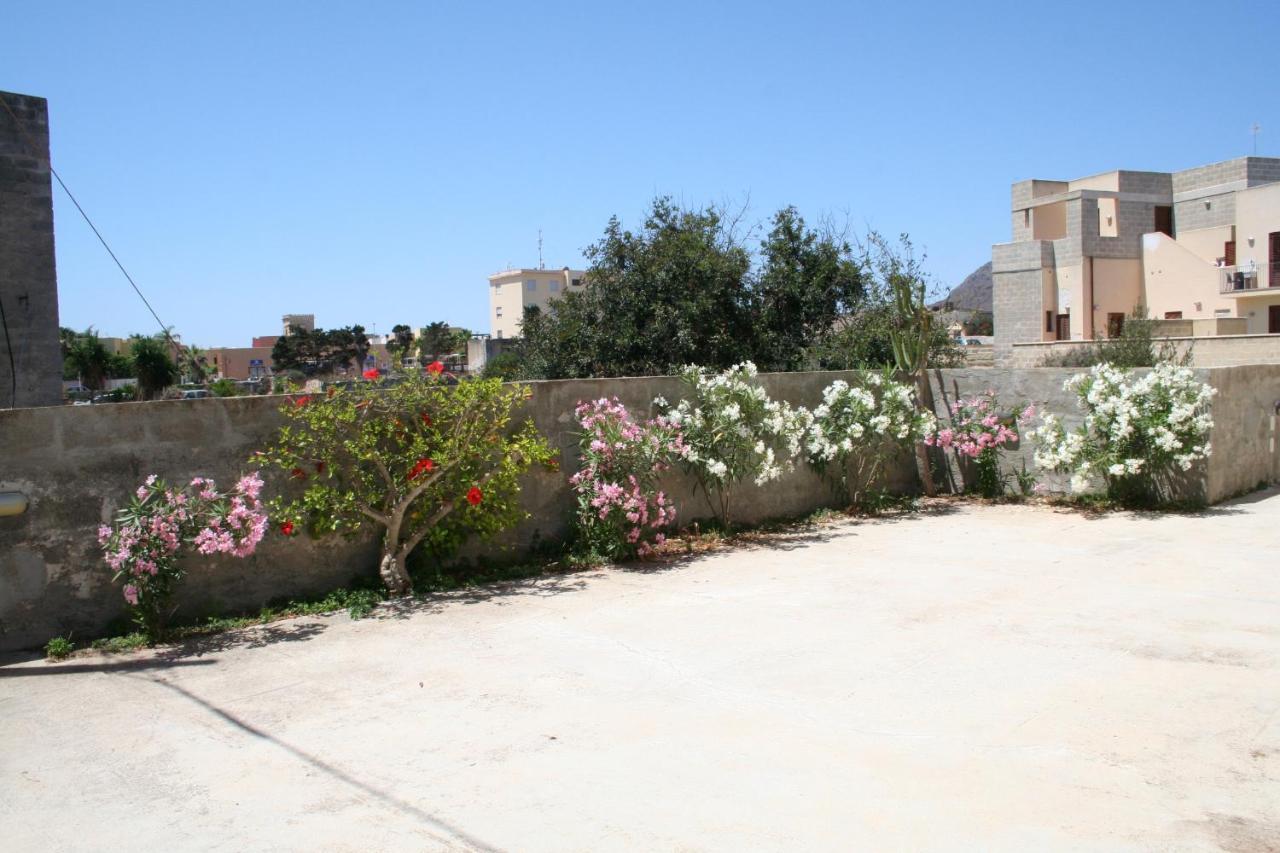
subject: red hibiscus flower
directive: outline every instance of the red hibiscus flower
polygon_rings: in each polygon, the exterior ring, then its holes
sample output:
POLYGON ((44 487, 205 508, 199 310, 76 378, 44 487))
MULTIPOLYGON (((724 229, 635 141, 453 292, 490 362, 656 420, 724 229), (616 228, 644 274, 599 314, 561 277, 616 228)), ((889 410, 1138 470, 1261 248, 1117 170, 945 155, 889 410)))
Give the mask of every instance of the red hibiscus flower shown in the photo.
POLYGON ((305 395, 295 398, 292 402, 295 407, 302 407, 307 405, 311 397, 305 395))
POLYGON ((444 370, 444 366, 440 361, 436 360, 426 366, 425 370, 434 376, 440 375, 444 370))
POLYGON ((429 426, 432 424, 432 420, 430 416, 425 412, 420 414, 420 418, 422 422, 425 426, 429 426))
POLYGON ((300 467, 294 467, 291 472, 291 478, 296 479, 306 479, 307 475, 305 471, 300 467))
POLYGON ((408 476, 408 480, 413 480, 425 472, 431 471, 434 466, 433 460, 426 458, 421 458, 415 463, 408 476))
POLYGON ((286 536, 291 536, 294 529, 294 524, 291 520, 287 520, 280 524, 280 532, 286 536))
POLYGON ((466 496, 467 501, 473 506, 479 505, 483 499, 483 492, 477 487, 472 487, 468 492, 466 496))
POLYGON ((364 371, 362 375, 365 379, 370 380, 377 380, 380 374, 377 369, 370 369, 364 371))

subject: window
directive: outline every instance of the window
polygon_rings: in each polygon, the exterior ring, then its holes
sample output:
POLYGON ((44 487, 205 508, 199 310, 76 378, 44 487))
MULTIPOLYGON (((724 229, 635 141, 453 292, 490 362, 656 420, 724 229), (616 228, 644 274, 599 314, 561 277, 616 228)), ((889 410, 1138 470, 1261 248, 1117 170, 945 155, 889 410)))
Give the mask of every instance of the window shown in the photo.
POLYGON ((503 334, 504 334, 502 329, 498 329, 497 331, 496 329, 496 338, 500 340, 503 339, 503 334))
POLYGON ((495 315, 499 318, 503 316, 503 310, 501 306, 498 306, 495 310, 495 315))
POLYGON ((1045 311, 1045 331, 1050 333, 1054 331, 1054 315, 1053 311, 1045 311))
POLYGON ((1234 266, 1236 262, 1236 245, 1234 240, 1224 242, 1224 264, 1227 266, 1234 266))
POLYGON ((1153 210, 1154 218, 1154 231, 1172 237, 1173 235, 1173 208, 1170 206, 1155 206, 1153 210))
POLYGON ((1123 330, 1125 315, 1122 313, 1107 313, 1107 333, 1109 338, 1117 338, 1121 337, 1123 330))
POLYGON ((526 280, 525 283, 526 290, 530 292, 536 291, 537 287, 537 281, 532 279, 530 280, 526 280))
POLYGON ((1023 228, 1031 228, 1031 213, 1029 208, 1022 211, 1023 215, 1023 228))
POLYGON ((1101 198, 1098 201, 1099 237, 1118 237, 1116 198, 1101 198))
POLYGON ((1183 317, 1181 311, 1169 311, 1164 313, 1164 320, 1181 320, 1183 317))
POLYGON ((559 281, 555 280, 548 281, 549 291, 554 293, 559 291, 559 281))
POLYGON ((581 286, 582 280, 579 278, 575 278, 571 280, 571 285, 575 287, 581 286))

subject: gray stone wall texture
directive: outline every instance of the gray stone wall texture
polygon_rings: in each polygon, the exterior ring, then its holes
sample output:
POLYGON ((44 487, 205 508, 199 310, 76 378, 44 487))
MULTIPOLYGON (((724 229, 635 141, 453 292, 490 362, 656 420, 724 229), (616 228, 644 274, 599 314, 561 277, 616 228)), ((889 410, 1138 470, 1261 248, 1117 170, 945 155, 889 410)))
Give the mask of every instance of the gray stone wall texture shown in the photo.
POLYGON ((1190 231, 1207 228, 1233 225, 1235 221, 1235 207, 1236 197, 1234 191, 1225 193, 1194 198, 1176 202, 1174 206, 1174 217, 1175 233, 1180 234, 1185 231, 1190 231))
POLYGON ((1175 172, 1172 176, 1172 189, 1175 194, 1180 194, 1236 182, 1247 182, 1250 169, 1249 160, 1256 158, 1241 157, 1230 160, 1209 164, 1175 172))
POLYGON ((1122 194, 1135 194, 1161 196, 1165 199, 1169 198, 1173 191, 1172 174, 1163 172, 1121 170, 1119 174, 1118 191, 1122 194))
POLYGON ((0 297, 8 339, 4 340, 5 328, 0 328, 0 406, 13 407, 58 405, 61 401, 62 366, 58 335, 59 327, 55 261, 47 102, 43 99, 0 91, 0 241, 0 297))
MULTIPOLYGON (((1280 364, 1280 335, 1266 334, 1226 335, 1211 337, 1171 337, 1167 339, 1174 347, 1175 352, 1180 358, 1190 351, 1192 366, 1205 368, 1273 364, 1280 364)), ((1094 346, 1098 341, 1063 341, 1059 342, 1016 342, 1004 351, 997 350, 997 366, 1004 368, 1025 368, 1041 366, 1048 357, 1058 357, 1067 351, 1094 346)))
POLYGON ((1054 267, 1056 241, 1023 241, 993 245, 993 324, 996 333, 994 341, 994 356, 998 364, 1008 359, 1010 347, 1016 341, 1041 340, 1044 320, 1043 280, 1042 269, 1054 267))
MULTIPOLYGON (((175 483, 203 474, 227 484, 248 468, 247 457, 271 438, 281 422, 282 397, 251 397, 71 407, 32 408, 0 412, 0 491, 21 491, 31 500, 26 514, 0 518, 0 651, 37 646, 56 634, 91 639, 125 614, 123 602, 95 543, 96 526, 109 520, 146 475, 154 472, 175 483)), ((373 530, 356 540, 268 537, 251 559, 192 560, 179 598, 181 618, 258 607, 276 598, 319 593, 375 573, 376 539, 373 530)), ((672 377, 534 382, 527 414, 564 456, 561 472, 532 471, 523 482, 522 501, 531 518, 495 541, 471 546, 468 555, 511 560, 527 554, 538 541, 558 538, 567 531, 574 505, 568 479, 575 467, 577 439, 572 410, 580 400, 616 395, 635 412, 647 414, 655 394, 678 400, 682 385, 672 377)), ((1213 501, 1275 476, 1275 452, 1265 440, 1274 401, 1280 398, 1280 366, 1201 372, 1222 389, 1217 405, 1224 414, 1213 436, 1216 451, 1208 470, 1192 486, 1213 501)), ((1078 416, 1061 383, 1075 370, 967 370, 935 370, 932 381, 939 413, 955 398, 994 388, 1007 406, 1033 404, 1071 419, 1078 416)), ((796 471, 764 487, 746 486, 737 499, 742 522, 800 515, 831 503, 830 490, 802 464, 796 471)), ((761 381, 773 396, 797 404, 815 406, 828 383, 849 373, 766 374, 761 381)), ((687 475, 674 471, 664 484, 677 502, 683 524, 709 514, 687 475)), ((905 494, 918 488, 913 460, 903 457, 890 473, 888 487, 905 494)), ((1027 459, 1026 448, 1018 448, 1006 460, 1011 471, 1027 459)), ((267 493, 279 493, 280 481, 268 479, 267 493)), ((963 481, 958 468, 951 467, 952 482, 963 481)))

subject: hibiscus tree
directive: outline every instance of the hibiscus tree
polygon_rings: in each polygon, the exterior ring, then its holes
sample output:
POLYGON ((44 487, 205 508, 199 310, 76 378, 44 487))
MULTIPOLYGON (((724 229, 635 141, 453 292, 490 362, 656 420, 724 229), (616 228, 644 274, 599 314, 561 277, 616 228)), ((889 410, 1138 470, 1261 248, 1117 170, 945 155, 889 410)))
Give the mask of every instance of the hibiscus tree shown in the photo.
POLYGON ((272 501, 273 514, 287 536, 304 528, 315 534, 357 535, 370 525, 383 528, 379 572, 390 594, 403 595, 413 591, 406 560, 417 546, 427 543, 436 557, 446 555, 472 535, 489 536, 527 517, 518 505, 519 477, 533 464, 551 464, 552 450, 530 421, 516 424, 513 417, 530 394, 526 387, 503 385, 500 380, 470 379, 454 384, 443 381, 437 372, 429 371, 393 384, 382 382, 359 383, 348 389, 334 388, 299 405, 296 399, 280 408, 286 421, 272 446, 256 455, 259 462, 282 470, 289 495, 272 501))

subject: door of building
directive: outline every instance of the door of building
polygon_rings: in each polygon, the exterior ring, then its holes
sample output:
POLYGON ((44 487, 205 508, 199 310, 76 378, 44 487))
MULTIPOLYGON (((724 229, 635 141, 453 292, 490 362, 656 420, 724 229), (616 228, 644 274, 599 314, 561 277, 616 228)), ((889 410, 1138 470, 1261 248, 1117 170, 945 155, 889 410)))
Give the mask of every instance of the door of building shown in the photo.
POLYGON ((1070 331, 1070 314, 1059 314, 1057 317, 1057 340, 1070 340, 1071 336, 1070 331))
POLYGON ((1273 232, 1269 234, 1269 272, 1268 287, 1273 288, 1280 287, 1280 232, 1273 232))
POLYGON ((1169 236, 1173 236, 1173 208, 1169 206, 1154 206, 1154 229, 1156 232, 1163 233, 1169 236))
POLYGON ((1280 334, 1280 305, 1269 306, 1268 319, 1268 332, 1272 334, 1280 334))

